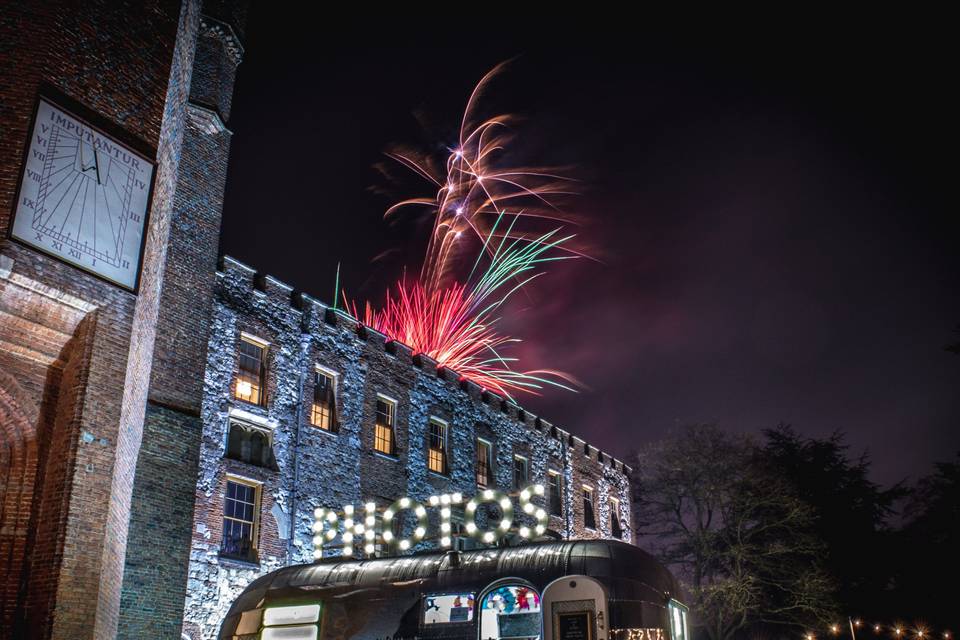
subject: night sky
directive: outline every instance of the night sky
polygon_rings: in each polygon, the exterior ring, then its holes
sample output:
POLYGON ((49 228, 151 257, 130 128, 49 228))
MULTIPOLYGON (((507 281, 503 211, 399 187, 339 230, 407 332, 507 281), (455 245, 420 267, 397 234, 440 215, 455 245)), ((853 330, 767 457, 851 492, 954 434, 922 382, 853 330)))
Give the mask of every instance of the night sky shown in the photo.
POLYGON ((874 460, 874 479, 886 484, 926 474, 934 460, 948 460, 960 446, 960 357, 944 351, 960 321, 956 179, 956 105, 947 41, 933 32, 909 41, 882 30, 805 31, 801 38, 690 34, 679 40, 642 32, 605 32, 603 44, 570 28, 464 33, 463 23, 379 31, 364 23, 300 21, 263 3, 254 8, 229 127, 234 133, 223 225, 222 251, 325 301, 332 300, 336 263, 341 262, 342 283, 352 297, 378 299, 406 264, 416 273, 427 235, 422 225, 384 223, 382 213, 395 199, 431 193, 426 183, 392 184, 373 168, 391 143, 450 146, 467 96, 478 78, 500 61, 518 56, 490 92, 485 113, 511 112, 525 116, 519 131, 523 152, 543 164, 572 165, 585 190, 572 207, 588 221, 577 231, 602 261, 574 261, 540 279, 530 297, 516 300, 506 327, 526 340, 518 352, 527 368, 548 367, 569 371, 588 386, 579 394, 557 391, 521 399, 522 405, 619 456, 683 423, 713 421, 730 430, 753 432, 786 421, 811 437, 846 431, 854 455, 867 449, 874 460))

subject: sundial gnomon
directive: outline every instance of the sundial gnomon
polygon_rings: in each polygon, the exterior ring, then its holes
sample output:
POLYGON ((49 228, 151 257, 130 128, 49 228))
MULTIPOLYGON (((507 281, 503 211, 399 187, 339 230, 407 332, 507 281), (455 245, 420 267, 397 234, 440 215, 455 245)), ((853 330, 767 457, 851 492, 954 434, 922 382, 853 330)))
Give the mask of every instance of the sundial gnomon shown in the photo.
POLYGON ((117 162, 76 135, 72 135, 56 125, 52 125, 32 226, 34 230, 91 257, 95 261, 103 261, 115 267, 121 266, 123 244, 135 174, 134 170, 117 162))

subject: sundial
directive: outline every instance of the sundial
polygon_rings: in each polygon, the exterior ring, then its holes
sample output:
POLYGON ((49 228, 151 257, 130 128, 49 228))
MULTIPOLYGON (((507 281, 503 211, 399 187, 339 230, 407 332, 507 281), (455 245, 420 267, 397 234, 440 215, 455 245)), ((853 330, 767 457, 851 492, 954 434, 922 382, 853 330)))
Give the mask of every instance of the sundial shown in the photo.
POLYGON ((151 161, 110 136, 47 100, 40 99, 27 152, 11 234, 13 238, 130 290, 136 290, 154 166, 151 161))

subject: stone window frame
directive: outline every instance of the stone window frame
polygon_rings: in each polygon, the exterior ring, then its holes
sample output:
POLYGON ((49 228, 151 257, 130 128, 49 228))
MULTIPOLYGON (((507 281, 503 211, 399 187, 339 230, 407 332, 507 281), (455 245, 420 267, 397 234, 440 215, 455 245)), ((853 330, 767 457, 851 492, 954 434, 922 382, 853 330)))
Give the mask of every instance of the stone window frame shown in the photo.
POLYGON ((512 477, 513 489, 520 490, 529 484, 530 474, 530 464, 529 457, 515 453, 513 456, 513 462, 512 477), (524 468, 524 477, 522 481, 518 483, 517 480, 517 462, 523 460, 524 468))
POLYGON ((563 518, 564 505, 563 486, 563 479, 562 472, 552 469, 548 469, 547 474, 547 488, 549 492, 548 499, 548 514, 553 517, 563 518), (557 496, 556 500, 559 505, 559 511, 555 513, 553 509, 554 501, 554 491, 552 481, 556 477, 557 496))
POLYGON ((450 446, 451 438, 449 422, 436 416, 430 416, 428 420, 427 445, 427 466, 429 472, 446 477, 450 476, 450 446), (432 456, 434 449, 431 445, 432 437, 432 424, 437 424, 443 428, 443 433, 444 437, 443 448, 441 453, 443 470, 439 471, 431 468, 432 456))
POLYGON ((334 435, 339 433, 338 405, 339 401, 340 374, 336 371, 315 362, 313 371, 315 376, 314 385, 316 385, 316 376, 323 375, 331 379, 333 390, 333 406, 331 410, 330 421, 331 423, 329 427, 324 427, 314 422, 315 390, 310 402, 308 421, 312 427, 316 427, 319 431, 334 435))
POLYGON ((267 407, 267 391, 269 372, 268 361, 271 343, 263 338, 245 331, 241 331, 235 349, 236 356, 232 397, 236 400, 254 406, 267 407), (245 342, 259 347, 261 351, 259 378, 259 395, 256 401, 243 398, 240 393, 239 386, 241 379, 240 358, 241 360, 240 345, 245 342))
POLYGON ((259 541, 260 537, 263 482, 253 478, 233 473, 226 473, 224 478, 223 495, 219 513, 221 538, 219 548, 219 557, 231 561, 250 563, 259 565, 259 541), (254 489, 253 518, 251 534, 252 558, 247 559, 223 553, 223 525, 226 518, 226 505, 229 482, 250 487, 254 489))
POLYGON ((376 393, 376 402, 384 401, 393 407, 392 418, 393 422, 390 429, 390 452, 383 451, 377 447, 377 431, 378 427, 376 405, 374 409, 374 428, 373 451, 377 454, 393 459, 398 459, 397 434, 397 429, 399 401, 396 399, 379 392, 376 393))
POLYGON ((620 515, 620 506, 621 502, 619 497, 611 495, 608 497, 609 507, 608 505, 610 523, 609 524, 611 537, 622 540, 624 535, 624 530, 620 515), (618 536, 615 532, 614 523, 615 521, 617 523, 617 527, 620 531, 618 536))
POLYGON ((582 492, 583 516, 584 528, 593 531, 597 531, 598 529, 596 514, 597 509, 596 500, 596 492, 594 488, 586 484, 581 484, 582 492), (592 527, 587 521, 587 493, 589 493, 589 503, 593 522, 592 527))
POLYGON ((475 479, 477 486, 485 489, 496 486, 496 481, 494 465, 495 458, 494 447, 494 441, 477 435, 475 443, 474 461, 475 479), (486 481, 486 485, 479 482, 480 477, 478 465, 480 461, 479 453, 481 443, 487 446, 487 457, 486 464, 487 468, 486 481))

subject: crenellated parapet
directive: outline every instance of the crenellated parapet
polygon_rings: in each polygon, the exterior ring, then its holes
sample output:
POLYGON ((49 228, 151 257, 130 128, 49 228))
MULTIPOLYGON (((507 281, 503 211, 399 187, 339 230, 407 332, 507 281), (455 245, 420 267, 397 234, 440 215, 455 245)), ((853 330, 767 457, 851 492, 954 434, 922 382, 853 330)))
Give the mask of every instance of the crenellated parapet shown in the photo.
MULTIPOLYGON (((469 497, 486 488, 513 493, 518 482, 544 485, 546 494, 532 498, 538 507, 555 512, 548 516, 548 534, 562 538, 618 538, 631 542, 628 467, 567 431, 405 345, 361 323, 348 314, 232 258, 224 256, 218 264, 204 380, 203 425, 185 626, 210 639, 231 598, 256 578, 277 566, 314 561, 314 510, 372 504, 381 512, 402 496, 426 504, 431 496, 458 493, 469 497), (257 521, 256 550, 244 559, 225 552, 223 536, 226 500, 235 487, 254 487, 257 521), (257 397, 237 392, 242 346, 262 361, 257 397), (431 464, 430 448, 437 437, 444 438, 446 457, 441 469, 431 464), (595 509, 592 518, 585 516, 584 489, 590 490, 595 509), (386 448, 376 424, 393 421, 386 448), (258 456, 250 456, 251 447, 250 437, 258 438, 258 456), (618 536, 610 520, 615 510, 621 524, 618 536), (333 405, 326 404, 332 389, 333 405)), ((406 551, 416 551, 438 544, 437 540, 419 542, 406 551)), ((479 544, 460 531, 461 544, 479 544)), ((438 530, 439 522, 430 521, 429 528, 438 530)))
MULTIPOLYGON (((445 384, 451 392, 459 392, 469 397, 471 401, 483 405, 491 415, 519 423, 527 428, 576 451, 599 469, 607 467, 620 472, 631 469, 623 462, 582 439, 527 410, 515 402, 481 386, 424 354, 415 353, 412 348, 364 325, 345 311, 333 307, 271 276, 264 274, 234 258, 225 255, 218 263, 218 278, 230 286, 220 288, 220 293, 236 303, 258 297, 278 308, 285 308, 302 315, 304 330, 334 337, 338 340, 364 346, 372 353, 382 354, 409 367, 410 373, 434 378, 445 384)), ((278 312, 268 312, 269 317, 278 317, 278 312)))

